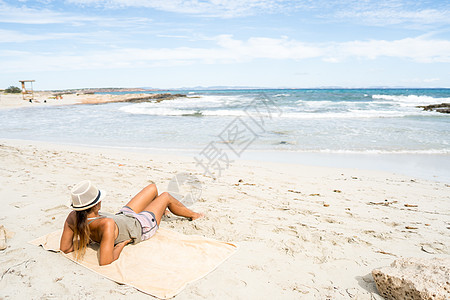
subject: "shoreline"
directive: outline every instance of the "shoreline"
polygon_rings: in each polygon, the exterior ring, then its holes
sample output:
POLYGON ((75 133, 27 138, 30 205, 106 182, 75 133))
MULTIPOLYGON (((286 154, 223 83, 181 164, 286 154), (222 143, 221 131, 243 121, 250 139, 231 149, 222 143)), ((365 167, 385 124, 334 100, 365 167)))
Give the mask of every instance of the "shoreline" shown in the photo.
MULTIPOLYGON (((263 163, 271 163, 294 164, 312 167, 320 167, 342 169, 352 169, 364 171, 386 172, 402 176, 444 183, 450 183, 450 175, 448 171, 450 168, 450 154, 420 153, 336 153, 281 150, 261 150, 249 149, 243 152, 242 157, 230 156, 231 160, 244 161, 251 161, 263 163)), ((50 145, 63 147, 72 147, 84 149, 104 149, 134 153, 138 153, 152 155, 174 155, 179 158, 183 157, 194 162, 194 156, 199 154, 202 148, 194 149, 189 149, 133 147, 81 144, 65 144, 61 142, 27 140, 23 139, 10 139, 0 138, 0 144, 4 141, 9 142, 23 144, 34 143, 44 145, 50 145)))
POLYGON ((187 96, 184 94, 156 93, 148 94, 150 93, 119 94, 120 95, 112 94, 62 94, 63 99, 54 99, 54 95, 58 94, 60 93, 46 92, 35 92, 34 95, 35 99, 31 102, 22 99, 22 94, 6 94, 0 93, 0 109, 4 109, 25 107, 48 106, 70 105, 89 104, 104 104, 109 103, 132 102, 136 103, 141 102, 154 101, 158 102, 187 96))
MULTIPOLYGON (((428 135, 432 137, 440 133, 444 134, 441 138, 434 138, 437 145, 435 150, 413 151, 370 151, 325 151, 290 150, 289 142, 293 144, 292 148, 297 147, 295 135, 283 135, 278 132, 275 138, 271 136, 269 142, 273 143, 257 147, 261 149, 248 149, 242 154, 242 159, 275 162, 292 162, 314 166, 323 166, 340 167, 386 171, 435 181, 450 182, 450 175, 447 171, 450 167, 450 155, 445 144, 445 119, 441 119, 444 123, 437 122, 437 130, 428 135), (283 143, 288 144, 277 146, 275 143, 283 143)), ((64 139, 66 130, 70 131, 78 125, 67 127, 64 117, 59 116, 55 121, 63 127, 60 131, 55 131, 58 127, 47 121, 41 129, 39 121, 31 116, 30 120, 34 121, 32 127, 15 121, 15 127, 4 133, 5 138, 14 138, 18 137, 23 139, 34 138, 35 133, 43 140, 50 142, 69 141, 77 141, 77 145, 95 147, 109 148, 108 143, 114 148, 140 152, 167 152, 193 156, 202 150, 203 138, 196 140, 194 144, 188 140, 182 141, 182 146, 191 147, 195 149, 163 149, 167 145, 180 146, 176 138, 172 138, 173 143, 153 143, 152 138, 158 141, 171 138, 163 132, 165 124, 161 120, 170 120, 172 116, 163 114, 154 116, 132 112, 111 114, 106 107, 85 107, 79 106, 73 110, 81 110, 88 116, 91 110, 97 110, 106 111, 106 116, 111 118, 102 124, 102 130, 108 131, 103 140, 81 138, 75 135, 72 139, 64 139), (122 136, 117 136, 112 132, 121 130, 113 118, 120 118, 126 115, 127 124, 123 128, 136 128, 136 132, 145 132, 145 126, 139 126, 146 123, 142 121, 153 118, 159 123, 153 126, 154 135, 149 134, 148 142, 139 142, 139 135, 128 134, 128 142, 116 143, 116 137, 120 140, 122 136), (138 147, 131 147, 115 146, 115 144, 132 145, 138 145, 138 147), (107 130, 111 128, 103 126, 111 126, 112 130, 107 130), (138 119, 139 123, 133 124, 138 119), (156 148, 151 146, 157 146, 162 148, 156 148), (39 128, 41 132, 34 129, 39 128), (90 143, 94 145, 85 145, 90 143)), ((85 103, 105 103, 129 101, 140 101, 142 94, 133 94, 113 95, 107 94, 97 95, 87 94, 78 96, 72 94, 64 96, 63 100, 53 100, 46 103, 30 103, 18 100, 25 107, 36 107, 43 108, 47 105, 77 104, 81 99, 85 103)), ((202 123, 219 124, 210 121, 207 117, 203 119, 187 119, 180 120, 181 126, 190 126, 190 132, 196 132, 193 130, 201 130, 202 123)), ((408 123, 408 131, 417 141, 411 146, 404 146, 409 149, 421 149, 420 137, 416 137, 415 128, 411 129, 415 124, 409 124, 406 118, 403 123, 408 123)), ((5 112, 5 122, 10 117, 14 123, 16 111, 11 112, 5 112)), ((48 109, 37 109, 38 113, 43 113, 42 120, 48 119, 44 111, 52 111, 50 105, 48 109)), ((161 105, 163 110, 179 104, 168 102, 161 105)), ((364 145, 370 145, 370 132, 362 137, 363 142, 368 142, 364 145)), ((323 139, 317 149, 327 148, 327 140, 323 139)), ((364 128, 366 121, 360 123, 356 122, 349 125, 356 124, 355 128, 364 128)), ((395 144, 394 140, 390 141, 386 140, 382 141, 387 143, 386 149, 397 148, 390 147, 389 143, 395 144)), ((311 131, 309 142, 314 142, 314 135, 317 131, 311 131)), ((175 132, 178 130, 175 125, 167 131, 175 132)), ((21 118, 27 118, 26 114, 17 111, 21 118)), ((231 152, 231 159, 241 159, 231 152)), ((424 144, 424 148, 431 148, 435 145, 424 144)), ((327 126, 326 122, 318 120, 320 125, 327 126)), ((306 144, 305 148, 316 148, 306 144)), ((206 136, 215 134, 207 131, 206 136)), ((160 96, 160 94, 152 94, 151 97, 160 96)), ((0 98, 0 108, 4 101, 0 98)), ((97 128, 95 123, 89 128, 97 128)), ((359 142, 363 149, 369 147, 364 147, 363 143, 359 142)), ((225 117, 231 121, 233 117, 225 117)), ((418 123, 416 128, 420 128, 420 123, 418 123)), ((383 136, 373 138, 383 139, 383 136)), ((394 119, 392 126, 396 126, 394 119)), ((364 133, 364 129, 357 132, 364 133)), ((120 104, 117 106, 129 106, 120 104)), ((231 151, 224 145, 227 151, 231 151)), ((351 141, 347 138, 346 143, 351 141)), ((430 138, 427 142, 434 140, 430 138)), ((152 122, 148 121, 151 126, 152 122)))
POLYGON ((4 203, 0 223, 9 231, 15 232, 0 256, 0 271, 4 274, 0 284, 2 292, 13 297, 38 295, 62 298, 66 294, 117 298, 126 297, 152 298, 130 287, 119 285, 83 268, 59 255, 28 244, 30 240, 61 228, 68 212, 68 188, 82 179, 90 179, 109 193, 102 206, 103 211, 114 212, 149 182, 156 182, 160 193, 166 191, 169 182, 177 173, 187 172, 196 176, 202 184, 202 195, 191 208, 206 214, 205 218, 190 222, 174 216, 164 218, 161 226, 181 233, 200 235, 237 244, 240 250, 206 277, 190 284, 175 298, 180 299, 205 298, 217 298, 225 294, 232 298, 239 298, 245 295, 254 298, 275 297, 309 299, 314 298, 379 299, 371 273, 373 269, 388 265, 398 258, 405 257, 431 258, 450 256, 450 225, 448 221, 449 185, 385 172, 339 168, 315 167, 284 163, 248 161, 236 161, 217 180, 203 175, 193 160, 182 156, 132 152, 114 149, 79 147, 40 142, 0 140, 0 196, 4 203))

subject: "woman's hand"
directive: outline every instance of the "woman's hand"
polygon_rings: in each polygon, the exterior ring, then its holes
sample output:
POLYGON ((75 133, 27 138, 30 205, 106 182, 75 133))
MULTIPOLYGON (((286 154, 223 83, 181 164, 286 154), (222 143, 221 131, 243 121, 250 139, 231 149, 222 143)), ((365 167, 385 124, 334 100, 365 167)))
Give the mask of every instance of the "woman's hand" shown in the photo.
POLYGON ((117 247, 121 247, 123 250, 124 245, 125 246, 133 240, 130 239, 119 243, 115 245, 115 249, 117 247))
POLYGON ((124 241, 119 243, 114 246, 113 253, 113 261, 117 260, 121 252, 126 245, 132 241, 131 239, 124 241))

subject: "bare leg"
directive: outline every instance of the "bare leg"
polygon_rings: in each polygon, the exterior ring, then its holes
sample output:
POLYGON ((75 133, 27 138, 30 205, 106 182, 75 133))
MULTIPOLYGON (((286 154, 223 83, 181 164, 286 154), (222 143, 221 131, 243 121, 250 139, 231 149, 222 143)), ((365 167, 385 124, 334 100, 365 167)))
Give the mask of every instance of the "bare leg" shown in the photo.
POLYGON ((157 197, 158 193, 157 188, 155 184, 151 184, 149 185, 143 189, 126 204, 126 206, 130 207, 134 212, 139 213, 141 212, 157 197))
POLYGON ((178 216, 182 216, 194 220, 203 216, 202 214, 196 213, 186 207, 180 202, 168 193, 164 192, 153 200, 145 209, 146 210, 154 213, 158 224, 160 224, 161 219, 167 207, 172 213, 178 216))

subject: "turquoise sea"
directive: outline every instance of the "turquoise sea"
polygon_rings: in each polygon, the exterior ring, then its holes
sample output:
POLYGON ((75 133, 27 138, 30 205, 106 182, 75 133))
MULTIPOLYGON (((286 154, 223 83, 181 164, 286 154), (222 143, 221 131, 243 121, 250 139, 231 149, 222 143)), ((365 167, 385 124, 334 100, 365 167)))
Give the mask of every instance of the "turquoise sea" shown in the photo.
POLYGON ((188 96, 160 102, 130 103, 114 103, 98 105, 46 106, 0 110, 0 138, 34 140, 79 145, 122 148, 138 151, 172 151, 192 156, 214 145, 233 159, 257 159, 312 164, 388 170, 450 182, 450 115, 425 111, 415 106, 450 102, 450 89, 250 89, 246 90, 199 90, 171 91, 188 96))

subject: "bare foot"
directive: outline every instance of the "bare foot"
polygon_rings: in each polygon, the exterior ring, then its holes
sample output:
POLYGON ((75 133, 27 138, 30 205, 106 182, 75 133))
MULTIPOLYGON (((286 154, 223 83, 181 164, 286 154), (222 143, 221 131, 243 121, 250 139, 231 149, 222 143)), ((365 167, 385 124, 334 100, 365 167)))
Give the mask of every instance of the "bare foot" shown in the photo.
POLYGON ((191 221, 204 217, 204 214, 202 213, 194 213, 194 215, 195 216, 191 217, 191 221))
POLYGON ((163 216, 168 217, 166 216, 170 216, 171 213, 170 212, 168 209, 166 209, 163 215, 163 216))

